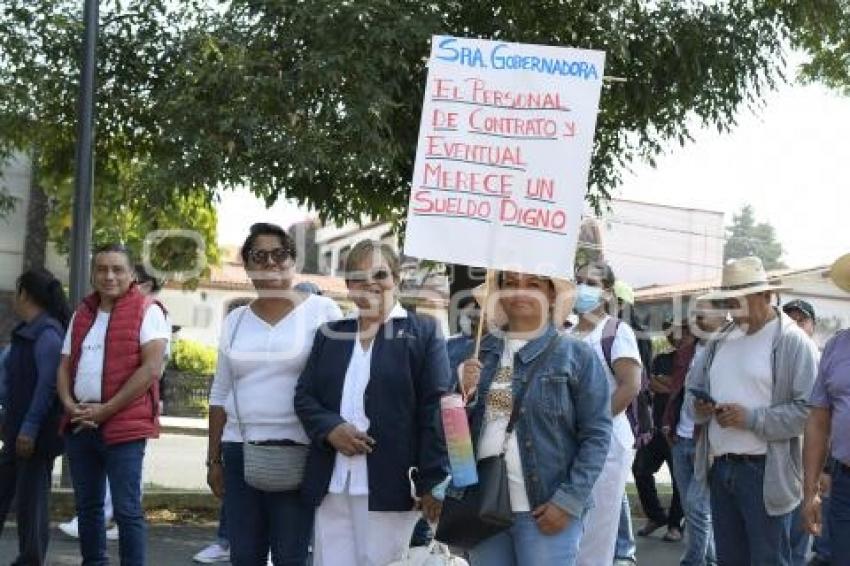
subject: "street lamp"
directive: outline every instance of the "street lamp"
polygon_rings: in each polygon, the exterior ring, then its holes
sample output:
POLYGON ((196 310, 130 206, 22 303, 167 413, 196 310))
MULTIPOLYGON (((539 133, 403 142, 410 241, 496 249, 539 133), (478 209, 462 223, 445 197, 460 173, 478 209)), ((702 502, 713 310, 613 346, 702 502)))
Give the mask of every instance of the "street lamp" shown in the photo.
POLYGON ((90 276, 90 257, 92 241, 92 203, 93 185, 94 115, 96 56, 96 47, 98 31, 99 7, 99 0, 84 0, 84 29, 79 96, 74 198, 71 249, 70 293, 72 304, 76 305, 85 297, 88 288, 90 276))

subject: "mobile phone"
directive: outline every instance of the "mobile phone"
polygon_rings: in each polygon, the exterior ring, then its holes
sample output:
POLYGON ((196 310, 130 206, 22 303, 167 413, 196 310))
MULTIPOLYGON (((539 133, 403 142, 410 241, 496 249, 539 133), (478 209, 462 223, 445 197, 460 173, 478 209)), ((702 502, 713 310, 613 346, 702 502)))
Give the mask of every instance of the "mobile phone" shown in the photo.
POLYGON ((688 388, 689 392, 696 398, 703 402, 712 404, 717 405, 717 403, 710 394, 709 394, 704 390, 696 388, 688 388))

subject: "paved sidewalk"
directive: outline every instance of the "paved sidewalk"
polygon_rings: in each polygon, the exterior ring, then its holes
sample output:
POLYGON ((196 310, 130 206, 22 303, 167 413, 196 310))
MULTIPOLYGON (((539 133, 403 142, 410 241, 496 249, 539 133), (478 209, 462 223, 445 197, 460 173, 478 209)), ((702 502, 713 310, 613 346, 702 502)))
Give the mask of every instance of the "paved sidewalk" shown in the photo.
MULTIPOLYGON (((148 564, 158 566, 184 566, 192 564, 191 557, 201 548, 215 538, 215 526, 156 525, 149 529, 148 564)), ((678 544, 665 543, 656 539, 638 539, 638 556, 639 564, 650 566, 675 566, 678 562, 682 546, 678 544)), ((48 566, 76 566, 80 564, 77 542, 66 537, 55 529, 51 532, 50 555, 48 561, 48 566)), ((14 526, 9 526, 0 539, 0 562, 4 564, 14 559, 17 546, 16 532, 14 526)), ((118 542, 109 542, 111 564, 118 565, 118 542)))

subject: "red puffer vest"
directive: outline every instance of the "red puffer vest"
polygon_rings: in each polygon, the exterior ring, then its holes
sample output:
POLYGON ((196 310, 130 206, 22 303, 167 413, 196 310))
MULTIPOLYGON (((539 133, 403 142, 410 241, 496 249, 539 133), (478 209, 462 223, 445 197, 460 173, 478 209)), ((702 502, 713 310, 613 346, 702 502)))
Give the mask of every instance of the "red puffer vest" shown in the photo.
MULTIPOLYGON (((140 366, 142 362, 139 336, 146 309, 155 303, 166 312, 163 306, 152 298, 140 292, 134 282, 127 293, 116 301, 111 312, 105 339, 102 385, 102 401, 106 402, 116 395, 140 366)), ((131 402, 112 417, 99 426, 106 445, 111 445, 159 436, 159 379, 144 394, 131 402)), ((76 311, 72 328, 71 361, 71 391, 73 391, 83 341, 96 320, 100 299, 96 292, 84 299, 76 311)))

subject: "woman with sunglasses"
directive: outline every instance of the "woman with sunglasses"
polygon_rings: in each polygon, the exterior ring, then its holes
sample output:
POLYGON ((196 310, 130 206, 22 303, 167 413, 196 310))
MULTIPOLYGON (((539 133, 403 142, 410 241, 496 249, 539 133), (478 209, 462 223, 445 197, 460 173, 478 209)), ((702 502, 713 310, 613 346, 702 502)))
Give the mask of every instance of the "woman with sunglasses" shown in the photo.
POLYGON ((593 485, 604 464, 611 435, 611 420, 608 385, 601 365, 587 345, 558 333, 571 308, 575 288, 568 281, 512 272, 501 272, 489 285, 496 290, 484 306, 490 330, 482 340, 479 359, 471 358, 461 366, 461 390, 466 400, 476 460, 504 454, 508 479, 510 507, 515 521, 510 528, 477 544, 470 552, 471 566, 569 566, 575 563, 593 485), (515 403, 519 403, 514 430, 508 429, 515 403))
POLYGON ((635 437, 625 411, 640 391, 642 364, 635 333, 627 324, 608 315, 609 305, 616 305, 613 288, 616 281, 613 270, 606 262, 582 264, 576 271, 577 297, 574 309, 579 316, 579 322, 567 331, 574 337, 583 341, 591 347, 603 368, 610 387, 610 410, 613 415, 613 433, 604 467, 593 489, 592 498, 593 504, 586 521, 586 531, 582 540, 577 565, 591 566, 613 563, 625 487, 634 457, 635 437), (605 344, 610 340, 610 352, 606 352, 605 344))
POLYGON ((296 253, 293 242, 283 229, 273 224, 260 223, 252 226, 241 251, 246 271, 257 292, 257 298, 248 305, 235 309, 225 318, 220 341, 217 367, 210 395, 208 470, 208 482, 216 497, 224 497, 227 510, 231 562, 236 566, 265 566, 270 551, 274 565, 306 565, 313 527, 314 509, 303 503, 297 491, 265 491, 247 485, 244 472, 244 443, 284 445, 306 445, 309 441, 295 413, 293 402, 296 382, 304 367, 317 330, 322 324, 341 317, 341 312, 332 299, 292 290, 296 253))
POLYGON ((314 555, 315 566, 360 566, 383 565, 399 558, 408 546, 419 513, 415 510, 415 495, 425 516, 434 522, 441 507, 431 491, 447 478, 447 453, 439 425, 439 402, 450 380, 445 342, 435 320, 407 311, 396 302, 400 272, 398 257, 390 247, 377 241, 362 241, 348 255, 345 266, 347 287, 358 311, 350 318, 329 324, 318 334, 296 392, 295 408, 312 442, 302 493, 317 508, 314 555), (416 492, 412 495, 409 474, 411 469, 416 492))

